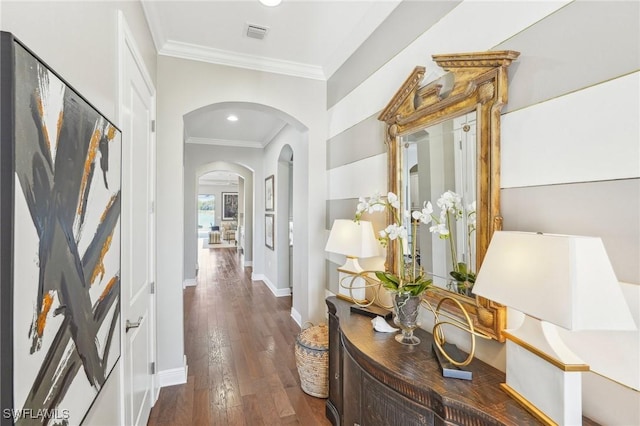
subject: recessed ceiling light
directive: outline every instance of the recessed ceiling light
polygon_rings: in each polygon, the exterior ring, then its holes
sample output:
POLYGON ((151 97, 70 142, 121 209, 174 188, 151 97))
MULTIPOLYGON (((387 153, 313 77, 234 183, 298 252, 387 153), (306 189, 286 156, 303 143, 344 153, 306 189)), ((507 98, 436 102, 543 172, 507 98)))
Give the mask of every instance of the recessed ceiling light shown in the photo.
POLYGON ((262 4, 269 7, 273 7, 278 6, 281 2, 281 0, 259 0, 261 4, 262 4))
POLYGON ((238 121, 238 117, 236 115, 230 114, 231 115, 227 116, 227 120, 233 122, 234 122, 238 121))

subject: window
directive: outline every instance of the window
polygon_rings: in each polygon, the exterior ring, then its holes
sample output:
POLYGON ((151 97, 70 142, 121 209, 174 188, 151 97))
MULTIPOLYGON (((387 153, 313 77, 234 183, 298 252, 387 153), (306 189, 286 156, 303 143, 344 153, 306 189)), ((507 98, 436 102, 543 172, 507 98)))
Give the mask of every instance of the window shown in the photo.
POLYGON ((211 227, 215 225, 215 195, 209 194, 198 194, 198 230, 210 230, 211 227))

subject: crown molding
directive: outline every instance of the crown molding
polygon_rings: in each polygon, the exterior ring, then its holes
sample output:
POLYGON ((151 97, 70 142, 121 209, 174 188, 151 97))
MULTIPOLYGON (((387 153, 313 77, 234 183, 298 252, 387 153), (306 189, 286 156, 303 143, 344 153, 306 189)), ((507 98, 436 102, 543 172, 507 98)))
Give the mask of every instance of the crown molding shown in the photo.
POLYGON ((148 1, 141 1, 144 16, 149 27, 151 34, 157 52, 159 52, 166 42, 166 37, 162 28, 160 24, 161 20, 158 12, 156 6, 152 2, 148 1))
POLYGON ((227 146, 241 148, 258 148, 260 149, 264 148, 260 142, 250 141, 233 140, 219 139, 210 138, 194 137, 189 137, 185 140, 187 144, 197 144, 208 145, 227 146))
POLYGON ((168 39, 158 51, 162 55, 217 64, 274 73, 318 80, 327 80, 322 67, 294 62, 274 59, 260 56, 249 55, 218 49, 210 48, 192 44, 180 42, 168 39))

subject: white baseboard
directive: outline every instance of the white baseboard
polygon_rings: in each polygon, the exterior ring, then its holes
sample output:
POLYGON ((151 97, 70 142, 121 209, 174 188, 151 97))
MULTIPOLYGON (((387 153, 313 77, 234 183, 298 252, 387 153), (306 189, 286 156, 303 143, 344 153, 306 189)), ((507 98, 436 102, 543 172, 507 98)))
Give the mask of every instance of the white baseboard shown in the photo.
POLYGON ((298 325, 302 328, 302 319, 300 313, 292 307, 291 310, 291 316, 298 325))
POLYGON ((244 264, 244 266, 253 266, 253 262, 251 261, 245 261, 244 264))
POLYGON ((275 286, 265 275, 261 274, 252 274, 252 278, 251 276, 252 281, 262 281, 276 297, 283 297, 291 295, 291 288, 286 288, 280 289, 275 286))
POLYGON ((289 288, 284 288, 280 289, 275 286, 266 276, 263 276, 262 280, 265 284, 276 297, 283 297, 291 295, 291 289, 289 288))
POLYGON ((193 279, 185 279, 183 282, 183 289, 190 286, 195 286, 197 285, 197 281, 194 277, 193 279))
POLYGON ((177 385, 187 383, 188 367, 186 358, 186 354, 184 357, 184 363, 183 367, 159 371, 157 376, 159 387, 163 387, 177 385))

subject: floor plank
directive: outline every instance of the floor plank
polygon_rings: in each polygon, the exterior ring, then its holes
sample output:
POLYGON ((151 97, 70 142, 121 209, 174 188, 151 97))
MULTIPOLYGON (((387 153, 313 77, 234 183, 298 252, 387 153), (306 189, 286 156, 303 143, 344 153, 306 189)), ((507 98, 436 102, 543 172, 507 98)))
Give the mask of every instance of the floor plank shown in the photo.
POLYGON ((251 281, 251 268, 241 268, 236 248, 200 248, 198 259, 200 268, 196 286, 184 290, 184 304, 185 350, 189 367, 187 384, 163 388, 150 416, 148 425, 314 425, 323 426, 331 424, 325 417, 325 400, 307 395, 301 389, 295 361, 295 337, 301 331, 290 316, 291 297, 276 298, 261 281, 251 281))

